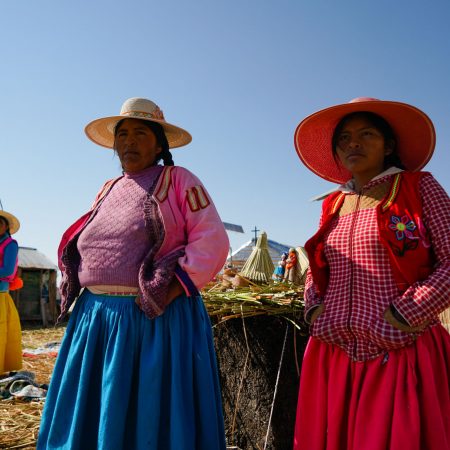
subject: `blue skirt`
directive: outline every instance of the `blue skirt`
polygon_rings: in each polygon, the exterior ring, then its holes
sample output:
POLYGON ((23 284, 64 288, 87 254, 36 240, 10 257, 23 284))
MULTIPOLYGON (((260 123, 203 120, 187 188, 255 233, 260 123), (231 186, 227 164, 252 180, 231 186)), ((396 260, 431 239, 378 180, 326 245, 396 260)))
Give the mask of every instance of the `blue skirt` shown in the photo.
POLYGON ((133 297, 96 295, 86 290, 78 300, 70 319, 52 377, 42 419, 37 449, 104 450, 126 449, 141 450, 213 450, 226 448, 220 391, 210 322, 201 297, 180 296, 169 305, 163 315, 150 321, 136 305, 133 297))

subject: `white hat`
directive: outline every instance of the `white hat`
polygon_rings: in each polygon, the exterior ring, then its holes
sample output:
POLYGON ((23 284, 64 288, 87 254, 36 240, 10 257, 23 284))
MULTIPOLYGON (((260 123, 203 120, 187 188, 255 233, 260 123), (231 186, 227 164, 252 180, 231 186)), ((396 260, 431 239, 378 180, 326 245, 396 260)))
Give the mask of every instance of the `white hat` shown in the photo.
POLYGON ((113 148, 114 144, 114 129, 118 122, 126 118, 137 119, 159 123, 164 130, 170 148, 182 147, 192 141, 192 137, 186 130, 166 122, 162 110, 153 101, 143 98, 130 98, 124 102, 119 115, 97 119, 89 123, 85 128, 85 132, 89 139, 102 146, 109 148, 113 148))

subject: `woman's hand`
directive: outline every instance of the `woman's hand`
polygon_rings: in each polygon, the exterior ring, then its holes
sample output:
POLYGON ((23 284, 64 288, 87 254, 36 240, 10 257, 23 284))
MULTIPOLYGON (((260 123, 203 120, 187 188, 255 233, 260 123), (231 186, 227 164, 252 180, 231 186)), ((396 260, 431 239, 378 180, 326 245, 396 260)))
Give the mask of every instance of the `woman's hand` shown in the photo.
POLYGON ((396 316, 395 311, 396 311, 393 307, 389 307, 384 313, 384 317, 387 322, 395 328, 402 331, 409 332, 419 332, 426 328, 431 321, 427 321, 417 326, 411 327, 413 326, 408 325, 406 321, 402 320, 400 315, 396 316))
POLYGON ((172 302, 175 298, 184 293, 184 289, 176 277, 174 277, 170 283, 168 287, 167 297, 166 300, 166 304, 168 304, 172 302))
MULTIPOLYGON (((172 281, 170 283, 168 287, 167 295, 166 300, 166 305, 170 304, 175 298, 184 293, 184 289, 176 277, 174 277, 172 281)), ((140 308, 141 308, 141 300, 139 295, 138 295, 135 300, 136 305, 140 308)))
POLYGON ((321 313, 322 314, 325 308, 325 305, 322 303, 320 304, 312 309, 313 310, 308 313, 308 317, 305 318, 306 322, 308 322, 311 326, 321 313))

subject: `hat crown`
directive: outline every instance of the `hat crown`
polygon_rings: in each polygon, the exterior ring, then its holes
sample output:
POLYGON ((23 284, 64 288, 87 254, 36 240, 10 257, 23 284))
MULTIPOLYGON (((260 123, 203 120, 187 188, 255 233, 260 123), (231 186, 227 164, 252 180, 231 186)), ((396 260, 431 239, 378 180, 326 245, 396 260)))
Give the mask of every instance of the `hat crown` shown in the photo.
POLYGON ((368 97, 358 97, 349 101, 348 103, 357 103, 361 102, 376 101, 380 101, 379 99, 368 97))
POLYGON ((123 104, 121 108, 120 115, 123 116, 137 118, 147 118, 159 120, 165 120, 163 113, 159 106, 152 101, 148 99, 144 98, 135 97, 126 100, 123 104))

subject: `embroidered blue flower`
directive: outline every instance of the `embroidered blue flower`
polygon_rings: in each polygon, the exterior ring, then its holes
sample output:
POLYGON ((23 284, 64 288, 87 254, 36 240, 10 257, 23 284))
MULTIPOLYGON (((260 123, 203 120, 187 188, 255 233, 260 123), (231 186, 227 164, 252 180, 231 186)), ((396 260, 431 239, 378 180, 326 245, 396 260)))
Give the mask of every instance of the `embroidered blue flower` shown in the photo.
POLYGON ((391 217, 391 222, 393 222, 388 225, 390 229, 396 232, 396 237, 399 241, 404 239, 405 237, 409 239, 419 239, 418 237, 414 236, 412 232, 416 229, 416 224, 406 215, 401 217, 393 215, 391 217))

